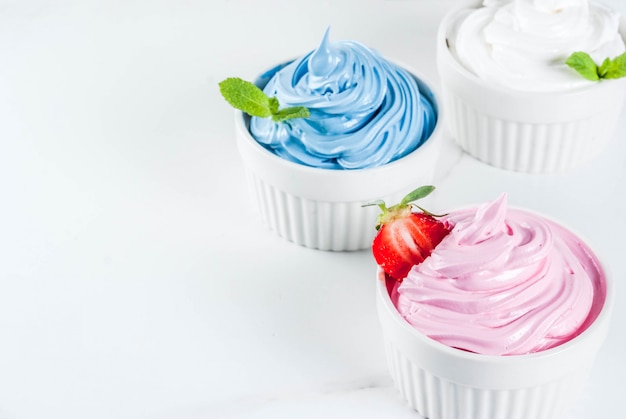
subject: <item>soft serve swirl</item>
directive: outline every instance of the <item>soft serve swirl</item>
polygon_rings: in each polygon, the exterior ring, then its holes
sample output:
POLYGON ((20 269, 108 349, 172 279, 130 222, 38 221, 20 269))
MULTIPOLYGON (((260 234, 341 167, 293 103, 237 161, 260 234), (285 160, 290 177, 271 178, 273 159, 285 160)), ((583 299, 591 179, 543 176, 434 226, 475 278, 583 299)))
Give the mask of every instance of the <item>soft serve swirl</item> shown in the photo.
POLYGON ((619 33, 619 15, 604 6, 589 3, 585 0, 485 0, 482 7, 475 9, 465 17, 452 40, 458 60, 468 69, 481 78, 516 90, 535 91, 559 91, 585 86, 592 83, 576 73, 565 64, 567 57, 575 51, 588 52, 599 66, 606 57, 614 58, 625 51, 624 42, 619 33))
POLYGON ((588 324, 592 305, 602 305, 604 274, 597 259, 586 245, 572 233, 555 223, 528 212, 506 208, 506 194, 497 200, 480 207, 453 212, 446 219, 454 228, 435 249, 429 258, 414 267, 392 295, 399 312, 414 327, 428 336, 449 346, 487 355, 510 355, 537 352, 563 343, 578 335, 588 324))
POLYGON ((269 119, 251 118, 250 131, 258 142, 285 159, 308 166, 329 169, 359 169, 380 166, 405 156, 421 145, 433 131, 437 116, 430 99, 421 94, 415 78, 405 70, 385 60, 377 53, 354 41, 329 42, 327 30, 319 47, 303 57, 278 70, 263 89, 268 96, 276 96, 282 106, 306 106, 312 114, 309 118, 292 119, 278 124, 269 119))

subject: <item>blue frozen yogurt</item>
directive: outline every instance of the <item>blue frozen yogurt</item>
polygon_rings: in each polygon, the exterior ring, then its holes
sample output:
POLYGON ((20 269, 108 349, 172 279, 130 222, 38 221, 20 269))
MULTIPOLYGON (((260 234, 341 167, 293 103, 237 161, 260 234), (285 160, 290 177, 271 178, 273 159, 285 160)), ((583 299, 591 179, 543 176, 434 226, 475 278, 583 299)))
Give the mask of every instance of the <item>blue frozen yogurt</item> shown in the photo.
POLYGON ((277 124, 269 118, 251 118, 250 131, 257 141, 280 157, 303 165, 328 169, 359 169, 377 167, 401 158, 419 147, 432 134, 437 118, 436 106, 432 102, 432 96, 421 93, 415 77, 403 69, 387 61, 376 52, 355 41, 330 42, 327 30, 318 48, 303 57, 274 70, 263 91, 269 96, 276 96, 281 107, 304 106, 310 110, 310 118, 291 119, 277 124))

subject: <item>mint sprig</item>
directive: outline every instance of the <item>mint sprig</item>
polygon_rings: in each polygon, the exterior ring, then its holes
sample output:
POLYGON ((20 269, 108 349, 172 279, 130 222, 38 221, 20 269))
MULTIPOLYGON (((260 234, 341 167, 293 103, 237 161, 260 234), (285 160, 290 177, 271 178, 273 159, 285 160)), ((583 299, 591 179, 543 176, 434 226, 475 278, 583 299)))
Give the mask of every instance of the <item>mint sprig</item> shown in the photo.
POLYGON ((570 55, 565 62, 567 65, 576 71, 586 79, 593 81, 597 81, 601 79, 616 79, 626 77, 626 52, 612 59, 607 57, 599 67, 596 64, 588 53, 577 51, 570 55))
POLYGON ((279 100, 275 97, 269 97, 258 87, 252 83, 236 77, 232 77, 226 79, 219 83, 220 92, 225 99, 231 106, 244 112, 249 115, 263 118, 272 117, 273 122, 281 122, 289 119, 298 118, 305 118, 310 116, 309 110, 304 106, 287 107, 279 110, 279 100))
POLYGON ((617 79, 626 76, 626 52, 618 56, 613 59, 606 58, 602 64, 599 69, 599 74, 601 78, 612 79, 617 79))

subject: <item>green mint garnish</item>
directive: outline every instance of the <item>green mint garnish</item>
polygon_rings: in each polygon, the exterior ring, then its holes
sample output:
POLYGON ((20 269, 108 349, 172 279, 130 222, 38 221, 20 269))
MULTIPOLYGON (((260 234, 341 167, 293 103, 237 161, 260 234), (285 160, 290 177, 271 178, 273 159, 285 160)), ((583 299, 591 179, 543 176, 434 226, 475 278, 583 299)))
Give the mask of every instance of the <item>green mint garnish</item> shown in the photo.
POLYGON ((587 53, 583 52, 575 52, 570 55, 566 61, 566 64, 570 67, 575 70, 586 79, 590 80, 595 81, 599 80, 598 70, 597 66, 591 57, 587 53))
POLYGON ((615 79, 623 77, 626 77, 626 52, 612 59, 608 58, 605 59, 599 68, 589 54, 579 51, 571 54, 566 61, 567 65, 576 71, 585 78, 592 81, 597 81, 601 79, 615 79))
POLYGON ((222 95, 231 106, 244 112, 251 116, 264 118, 271 117, 276 122, 280 122, 294 118, 305 118, 310 116, 309 110, 305 107, 300 106, 284 108, 279 110, 279 100, 275 97, 268 97, 262 90, 252 83, 235 77, 225 79, 219 83, 220 91, 222 95))
POLYGON ((608 79, 615 79, 620 78, 626 76, 626 53, 624 53, 611 60, 608 58, 604 60, 599 70, 600 77, 608 79))
POLYGON ((297 118, 306 118, 310 116, 309 110, 306 107, 299 106, 295 107, 291 107, 282 109, 271 116, 275 122, 281 122, 288 119, 297 118))

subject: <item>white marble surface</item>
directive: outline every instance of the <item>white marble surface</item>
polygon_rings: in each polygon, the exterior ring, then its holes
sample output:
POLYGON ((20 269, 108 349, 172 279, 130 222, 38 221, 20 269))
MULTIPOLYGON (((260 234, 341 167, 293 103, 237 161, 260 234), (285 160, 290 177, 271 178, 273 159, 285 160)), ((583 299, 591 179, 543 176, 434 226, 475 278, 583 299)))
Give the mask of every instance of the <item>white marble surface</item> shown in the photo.
MULTIPOLYGON (((194 0, 0 0, 0 419, 416 418, 395 392, 388 377, 374 305, 374 264, 369 252, 329 253, 299 248, 269 233, 248 204, 242 168, 235 148, 231 109, 221 100, 216 83, 227 76, 248 77, 277 61, 313 49, 329 23, 334 38, 354 38, 435 78, 434 37, 439 18, 455 1, 429 0, 294 1, 194 0)), ((595 162, 566 175, 534 176, 502 172, 473 160, 448 143, 449 160, 440 170, 433 211, 490 199, 507 190, 510 202, 555 216, 583 233, 605 257, 619 285, 611 332, 595 367, 585 395, 572 410, 571 419, 623 417, 621 402, 626 391, 626 294, 623 238, 626 234, 626 112, 618 134, 606 152, 595 162)), ((613 0, 610 4, 626 13, 624 0, 613 0)))

